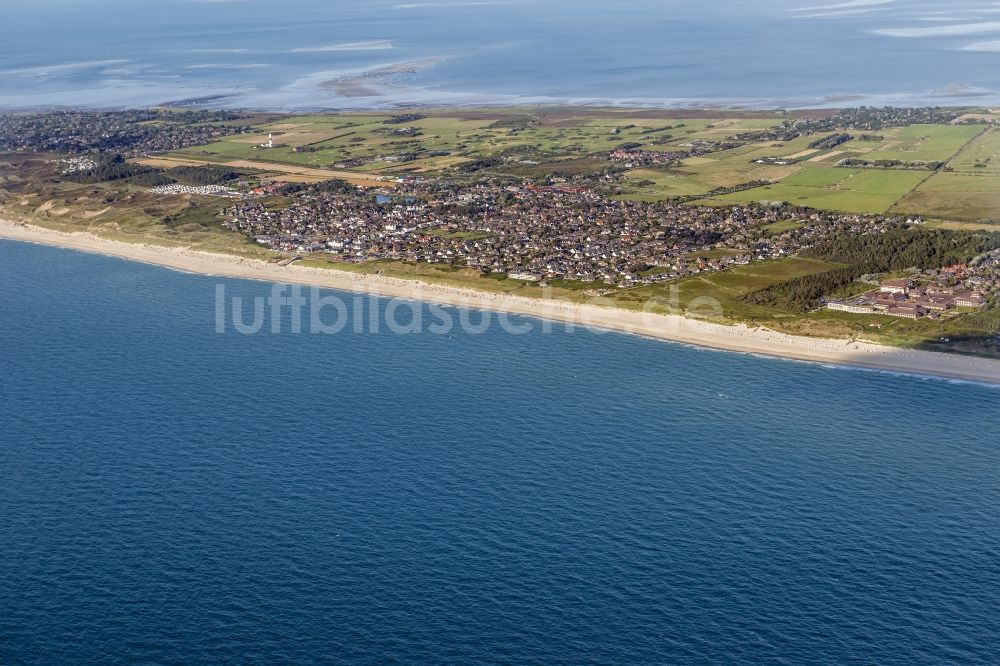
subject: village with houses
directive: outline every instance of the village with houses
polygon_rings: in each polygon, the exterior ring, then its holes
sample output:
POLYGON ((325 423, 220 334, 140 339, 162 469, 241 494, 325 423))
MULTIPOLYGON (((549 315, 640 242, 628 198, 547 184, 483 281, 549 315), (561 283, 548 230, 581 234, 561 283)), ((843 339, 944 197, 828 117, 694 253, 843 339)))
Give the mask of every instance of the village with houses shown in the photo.
POLYGON ((694 274, 788 256, 839 233, 876 233, 899 221, 891 217, 812 211, 802 213, 786 207, 749 204, 724 208, 683 206, 662 202, 621 201, 602 197, 582 188, 479 184, 470 186, 427 181, 407 183, 379 195, 347 186, 330 193, 311 187, 295 193, 289 206, 276 208, 251 198, 223 210, 226 226, 271 249, 287 253, 319 253, 344 262, 388 260, 456 265, 527 281, 563 280, 598 282, 619 288, 670 281, 694 274), (771 224, 784 230, 769 231, 771 224))

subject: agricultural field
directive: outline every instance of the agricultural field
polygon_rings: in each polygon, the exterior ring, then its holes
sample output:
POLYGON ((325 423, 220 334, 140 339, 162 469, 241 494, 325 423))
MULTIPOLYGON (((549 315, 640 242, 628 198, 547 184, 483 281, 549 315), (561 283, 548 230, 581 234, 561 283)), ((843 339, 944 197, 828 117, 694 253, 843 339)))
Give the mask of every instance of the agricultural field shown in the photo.
POLYGON ((870 213, 883 213, 890 209, 896 201, 910 192, 929 176, 929 172, 897 170, 870 170, 841 168, 821 166, 810 166, 776 184, 712 198, 712 201, 722 203, 758 201, 786 201, 793 204, 845 212, 870 213))
POLYGON ((949 166, 956 172, 984 175, 1000 176, 1000 129, 992 129, 973 142, 953 159, 949 166))
POLYGON ((628 185, 637 189, 634 193, 623 195, 619 198, 631 200, 655 201, 672 197, 698 195, 712 189, 712 185, 706 180, 687 170, 669 169, 640 168, 627 172, 628 185))
POLYGON ((993 129, 979 137, 958 154, 949 164, 949 170, 935 173, 913 192, 894 205, 893 211, 910 214, 919 214, 932 219, 964 223, 966 227, 970 224, 993 226, 1000 225, 1000 130, 993 129))
MULTIPOLYGON (((920 161, 944 161, 950 159, 967 143, 983 131, 982 126, 972 125, 914 125, 878 133, 885 137, 885 141, 876 149, 864 154, 865 159, 874 160, 898 160, 907 162, 920 161)), ((849 142, 846 146, 852 147, 849 142)))
POLYGON ((901 200, 893 207, 893 211, 908 214, 917 214, 934 219, 974 223, 988 221, 1000 228, 1000 177, 993 176, 958 173, 936 173, 917 189, 901 200))

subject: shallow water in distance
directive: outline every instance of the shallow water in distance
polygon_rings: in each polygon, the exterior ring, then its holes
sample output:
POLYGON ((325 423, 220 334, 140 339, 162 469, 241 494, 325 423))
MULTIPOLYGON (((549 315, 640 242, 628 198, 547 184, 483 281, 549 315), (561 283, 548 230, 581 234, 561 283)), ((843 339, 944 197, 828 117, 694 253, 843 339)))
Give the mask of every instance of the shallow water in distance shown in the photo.
POLYGON ((420 104, 509 104, 535 102, 671 106, 743 104, 769 108, 852 106, 863 104, 1000 105, 1000 8, 994 0, 869 0, 827 3, 822 0, 713 1, 677 0, 418 1, 270 0, 207 1, 203 0, 45 0, 40 2, 4 3, 4 38, 0 42, 0 108, 55 105, 111 107, 197 100, 209 105, 277 109, 365 108, 420 104))

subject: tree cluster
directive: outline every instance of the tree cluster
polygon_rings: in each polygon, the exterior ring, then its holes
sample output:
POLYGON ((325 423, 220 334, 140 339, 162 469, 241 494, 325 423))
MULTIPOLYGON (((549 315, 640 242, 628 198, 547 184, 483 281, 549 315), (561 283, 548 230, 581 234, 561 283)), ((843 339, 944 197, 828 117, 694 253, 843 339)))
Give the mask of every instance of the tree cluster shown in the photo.
POLYGON ((884 234, 860 235, 843 235, 824 242, 802 253, 801 255, 847 266, 825 272, 803 276, 746 294, 740 298, 746 303, 771 306, 794 312, 805 312, 820 306, 823 296, 848 285, 864 275, 902 270, 908 268, 938 269, 950 265, 967 262, 976 256, 1000 247, 1000 233, 977 233, 940 230, 919 230, 900 228, 884 234))

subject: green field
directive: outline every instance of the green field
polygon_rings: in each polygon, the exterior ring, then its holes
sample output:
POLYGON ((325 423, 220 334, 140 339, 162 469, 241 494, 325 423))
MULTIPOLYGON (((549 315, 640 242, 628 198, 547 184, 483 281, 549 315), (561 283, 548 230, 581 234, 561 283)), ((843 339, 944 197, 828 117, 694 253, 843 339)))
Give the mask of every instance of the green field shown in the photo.
POLYGON ((907 214, 917 214, 936 219, 969 222, 980 222, 990 220, 1000 225, 1000 176, 985 174, 979 175, 960 173, 936 173, 915 191, 901 200, 894 206, 893 210, 907 214))
MULTIPOLYGON (((918 161, 942 161, 947 160, 984 129, 980 126, 948 125, 913 125, 889 132, 883 133, 886 138, 882 145, 877 149, 864 155, 865 159, 874 160, 899 160, 907 162, 918 161)), ((845 147, 853 148, 849 142, 845 147)))
POLYGON ((883 213, 890 209, 895 202, 915 188, 929 173, 919 171, 847 169, 821 166, 809 166, 779 183, 715 198, 716 202, 786 201, 793 204, 838 211, 864 213, 883 213))
POLYGON ((949 166, 955 171, 979 175, 989 175, 1000 176, 1000 130, 992 129, 974 141, 953 160, 949 166))
POLYGON ((992 128, 974 140, 949 163, 948 170, 936 173, 894 206, 893 211, 908 214, 918 214, 932 219, 977 224, 1000 224, 1000 131, 992 128))
POLYGON ((652 201, 677 196, 697 195, 712 189, 712 185, 706 180, 690 173, 674 169, 668 170, 662 170, 650 168, 644 168, 628 171, 629 185, 636 188, 636 193, 624 195, 624 199, 652 201))
POLYGON ((638 192, 625 198, 655 200, 672 196, 702 194, 721 187, 731 187, 755 181, 781 181, 805 169, 806 163, 782 165, 756 164, 756 160, 766 157, 787 157, 809 151, 814 154, 822 154, 826 151, 811 150, 808 144, 816 140, 816 136, 798 138, 785 142, 768 142, 748 145, 686 160, 682 166, 668 170, 638 169, 628 174, 638 192), (638 186, 640 180, 653 180, 655 185, 638 186))

